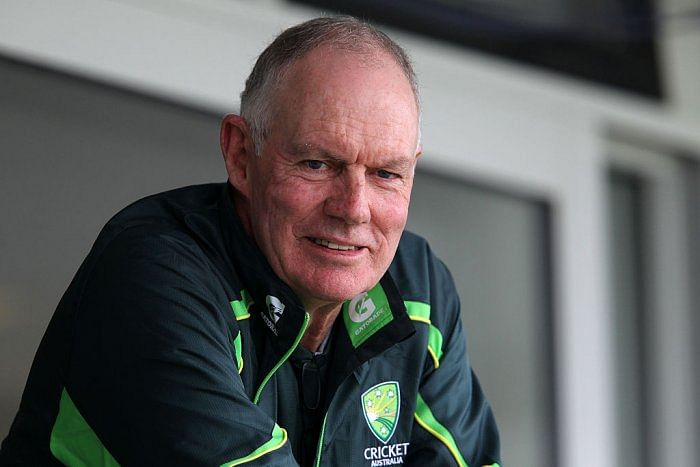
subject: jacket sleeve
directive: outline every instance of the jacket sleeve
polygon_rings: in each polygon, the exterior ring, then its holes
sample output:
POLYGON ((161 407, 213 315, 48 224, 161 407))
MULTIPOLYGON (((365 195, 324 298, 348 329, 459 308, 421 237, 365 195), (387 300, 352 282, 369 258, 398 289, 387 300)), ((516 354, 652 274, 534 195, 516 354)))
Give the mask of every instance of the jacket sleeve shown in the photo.
POLYGON ((166 232, 146 235, 132 228, 121 234, 107 246, 89 270, 89 277, 81 294, 74 326, 73 344, 65 387, 51 441, 52 450, 65 464, 73 465, 268 466, 296 466, 285 431, 247 398, 235 362, 231 331, 225 315, 232 312, 223 288, 195 243, 166 232))
POLYGON ((414 417, 414 426, 407 465, 432 465, 468 467, 497 466, 500 461, 500 447, 497 426, 490 406, 469 363, 461 320, 459 299, 451 275, 444 265, 438 262, 436 272, 441 280, 436 280, 432 285, 434 294, 436 287, 439 295, 432 300, 431 319, 431 335, 429 339, 431 362, 420 384, 414 417))

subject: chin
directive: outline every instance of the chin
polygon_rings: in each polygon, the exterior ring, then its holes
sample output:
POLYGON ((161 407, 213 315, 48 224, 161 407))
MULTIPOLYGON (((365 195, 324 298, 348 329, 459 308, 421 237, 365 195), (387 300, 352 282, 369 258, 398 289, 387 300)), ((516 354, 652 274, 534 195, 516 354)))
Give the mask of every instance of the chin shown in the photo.
POLYGON ((365 280, 360 282, 355 278, 334 278, 330 280, 313 282, 310 287, 305 287, 306 291, 306 296, 319 301, 333 303, 341 303, 354 297, 372 288, 379 281, 379 277, 374 281, 365 280))

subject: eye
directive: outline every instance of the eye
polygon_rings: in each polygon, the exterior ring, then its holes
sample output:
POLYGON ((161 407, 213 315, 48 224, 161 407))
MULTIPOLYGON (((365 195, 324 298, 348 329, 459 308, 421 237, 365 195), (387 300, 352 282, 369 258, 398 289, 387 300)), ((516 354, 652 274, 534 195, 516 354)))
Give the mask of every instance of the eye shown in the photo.
POLYGON ((326 167, 328 165, 321 161, 317 160, 308 160, 304 162, 307 167, 308 168, 315 171, 320 170, 326 167))
POLYGON ((380 178, 385 179, 394 179, 399 177, 399 175, 395 173, 390 172, 386 170, 381 169, 377 171, 377 174, 380 178))

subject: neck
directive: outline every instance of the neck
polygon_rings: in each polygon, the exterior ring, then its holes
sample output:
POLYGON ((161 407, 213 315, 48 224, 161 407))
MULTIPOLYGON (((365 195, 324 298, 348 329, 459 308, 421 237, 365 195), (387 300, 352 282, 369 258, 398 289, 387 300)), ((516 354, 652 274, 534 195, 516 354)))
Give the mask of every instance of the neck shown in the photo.
POLYGON ((248 202, 236 189, 231 186, 230 196, 233 202, 236 213, 246 232, 251 239, 253 238, 252 229, 249 212, 248 202))
POLYGON ((330 331, 341 309, 341 304, 331 304, 318 307, 312 309, 307 307, 310 317, 310 323, 304 335, 301 340, 301 344, 308 350, 313 352, 318 351, 319 347, 330 331))

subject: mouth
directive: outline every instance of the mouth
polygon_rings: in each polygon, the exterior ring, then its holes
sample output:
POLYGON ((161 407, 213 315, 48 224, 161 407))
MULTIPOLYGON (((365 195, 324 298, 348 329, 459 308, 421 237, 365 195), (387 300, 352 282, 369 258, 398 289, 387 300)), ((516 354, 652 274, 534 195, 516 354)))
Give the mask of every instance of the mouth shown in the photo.
POLYGON ((351 245, 344 245, 335 243, 324 239, 314 238, 309 237, 310 240, 317 245, 324 247, 331 250, 342 251, 356 251, 362 248, 357 246, 351 245))

